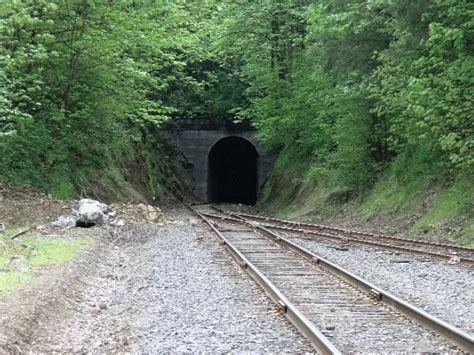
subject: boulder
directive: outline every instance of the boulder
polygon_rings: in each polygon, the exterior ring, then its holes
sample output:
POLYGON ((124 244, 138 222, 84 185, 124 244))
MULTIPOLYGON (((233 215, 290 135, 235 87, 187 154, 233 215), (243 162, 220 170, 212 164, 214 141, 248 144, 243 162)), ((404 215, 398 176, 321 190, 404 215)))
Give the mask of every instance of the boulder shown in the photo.
POLYGON ((79 203, 78 217, 77 218, 76 225, 79 223, 90 225, 100 225, 106 223, 108 219, 107 213, 109 209, 108 206, 98 201, 89 199, 81 199, 79 203))

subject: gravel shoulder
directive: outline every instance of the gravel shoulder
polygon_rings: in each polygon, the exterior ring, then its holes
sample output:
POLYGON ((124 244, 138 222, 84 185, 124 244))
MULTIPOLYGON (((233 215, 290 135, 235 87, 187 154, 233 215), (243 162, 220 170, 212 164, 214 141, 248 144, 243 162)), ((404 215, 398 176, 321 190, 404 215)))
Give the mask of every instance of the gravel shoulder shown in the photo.
POLYGON ((28 341, 17 345, 16 350, 35 352, 197 352, 205 351, 222 352, 276 352, 291 353, 312 351, 309 342, 301 336, 282 314, 278 313, 261 290, 233 263, 229 263, 230 257, 218 243, 185 209, 169 212, 170 218, 178 221, 161 226, 150 224, 137 224, 116 228, 100 246, 89 266, 69 287, 66 300, 60 302, 45 316, 36 321, 36 332, 29 336, 28 341))
POLYGON ((331 241, 303 239, 294 234, 280 233, 290 240, 327 259, 355 273, 368 281, 417 306, 431 314, 461 329, 474 336, 473 310, 474 286, 474 269, 469 267, 457 265, 450 265, 445 262, 429 260, 417 256, 400 254, 395 252, 378 250, 361 246, 347 245, 331 241))

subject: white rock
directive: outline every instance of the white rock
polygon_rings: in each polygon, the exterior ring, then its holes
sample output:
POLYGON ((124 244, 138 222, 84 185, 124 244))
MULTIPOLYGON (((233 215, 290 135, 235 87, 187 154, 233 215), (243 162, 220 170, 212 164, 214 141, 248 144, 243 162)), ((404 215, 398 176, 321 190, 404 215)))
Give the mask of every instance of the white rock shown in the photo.
POLYGON ((150 221, 154 221, 158 219, 159 219, 159 214, 156 212, 151 212, 153 213, 149 213, 148 216, 148 220, 150 221))
POLYGON ((109 208, 108 206, 98 201, 89 199, 82 199, 79 203, 79 215, 77 221, 83 223, 102 224, 106 223, 108 218, 106 213, 108 212, 109 208))
POLYGON ((125 225, 125 221, 122 219, 118 219, 120 220, 110 222, 111 225, 116 226, 123 226, 125 225))
POLYGON ((57 220, 51 223, 52 228, 53 227, 64 228, 71 228, 76 226, 76 222, 77 218, 73 216, 60 216, 57 220))

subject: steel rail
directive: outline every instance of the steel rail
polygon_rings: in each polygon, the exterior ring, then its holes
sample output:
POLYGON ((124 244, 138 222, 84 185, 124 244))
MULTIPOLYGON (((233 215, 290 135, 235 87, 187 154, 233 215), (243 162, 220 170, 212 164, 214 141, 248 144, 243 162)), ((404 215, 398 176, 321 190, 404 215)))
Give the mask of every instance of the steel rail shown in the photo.
MULTIPOLYGON (((442 254, 431 251, 425 250, 413 249, 406 247, 377 242, 366 240, 354 239, 350 239, 350 241, 357 244, 361 244, 379 248, 383 248, 388 249, 409 253, 428 256, 438 258, 445 260, 452 260, 453 257, 459 257, 458 261, 462 263, 469 264, 474 264, 474 259, 471 259, 454 255, 442 254)), ((290 232, 295 232, 301 234, 312 235, 322 237, 327 239, 347 241, 346 237, 332 235, 326 233, 309 230, 280 226, 277 226, 270 224, 263 224, 261 225, 267 228, 290 232)))
POLYGON ((270 217, 255 215, 239 212, 232 212, 221 209, 215 206, 210 206, 213 208, 223 213, 229 213, 242 216, 245 218, 252 218, 260 220, 269 221, 290 225, 303 226, 313 228, 323 229, 346 234, 373 237, 392 240, 402 242, 406 242, 420 245, 442 247, 460 251, 474 252, 474 248, 461 246, 445 243, 433 242, 420 240, 416 240, 407 238, 377 234, 368 232, 358 231, 346 229, 311 223, 292 221, 270 217))
MULTIPOLYGON (((262 220, 265 222, 258 222, 267 228, 290 232, 294 232, 300 234, 312 235, 333 240, 349 241, 360 244, 410 253, 421 255, 425 255, 437 258, 451 260, 454 256, 460 259, 457 261, 467 264, 474 264, 474 259, 472 259, 456 255, 444 254, 432 251, 416 249, 386 243, 379 241, 371 241, 358 238, 352 238, 345 235, 338 235, 330 234, 320 231, 292 227, 268 223, 269 221, 273 220, 279 223, 296 226, 307 226, 316 228, 320 228, 320 226, 312 224, 286 221, 272 218, 267 218, 243 213, 239 213, 223 210, 211 205, 216 211, 247 220, 255 219, 259 221, 262 220)), ((350 231, 331 227, 322 226, 321 227, 330 230, 339 230, 345 233, 360 234, 358 235, 382 239, 382 241, 393 240, 393 241, 439 248, 448 248, 462 252, 465 251, 474 253, 474 249, 470 248, 451 245, 447 244, 413 240, 405 238, 379 235, 368 233, 350 231)))
POLYGON ((408 317, 420 323, 451 341, 470 353, 474 353, 474 338, 465 332, 433 316, 421 309, 383 290, 371 283, 335 264, 286 239, 265 227, 244 219, 239 220, 225 216, 219 216, 202 213, 202 215, 242 224, 253 227, 257 231, 265 235, 270 239, 303 257, 309 261, 322 267, 336 276, 344 280, 377 300, 398 311, 404 314, 408 317))
POLYGON ((274 284, 229 241, 215 226, 205 215, 194 209, 190 206, 187 206, 208 225, 220 241, 230 252, 239 265, 244 268, 247 272, 263 289, 270 297, 277 306, 302 334, 307 337, 316 350, 324 354, 331 354, 338 355, 342 354, 317 328, 310 320, 306 318, 296 306, 288 300, 274 284))

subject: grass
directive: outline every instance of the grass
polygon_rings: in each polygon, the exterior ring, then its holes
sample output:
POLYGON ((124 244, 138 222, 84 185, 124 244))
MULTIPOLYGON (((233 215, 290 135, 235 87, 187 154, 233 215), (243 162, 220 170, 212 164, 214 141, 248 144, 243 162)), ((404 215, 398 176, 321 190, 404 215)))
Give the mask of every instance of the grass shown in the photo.
POLYGON ((474 187, 472 181, 460 179, 452 185, 444 190, 438 195, 431 208, 415 224, 413 228, 415 232, 422 230, 429 230, 434 226, 444 223, 458 221, 462 221, 464 226, 462 230, 458 231, 455 236, 457 243, 464 245, 474 246, 474 187))
POLYGON ((318 221, 330 217, 350 212, 356 220, 367 221, 374 217, 386 218, 395 224, 407 225, 415 222, 410 232, 416 236, 424 235, 432 230, 437 234, 446 232, 442 239, 456 244, 474 246, 474 180, 466 176, 459 176, 453 181, 436 177, 436 167, 415 155, 407 164, 405 160, 396 161, 376 183, 373 187, 364 194, 352 198, 349 205, 345 205, 344 198, 337 200, 344 189, 331 182, 334 171, 326 170, 314 163, 302 164, 289 158, 290 154, 283 152, 275 163, 258 205, 262 211, 281 217, 297 219, 302 218, 318 221))
POLYGON ((409 184, 400 184, 392 175, 381 179, 377 183, 357 209, 357 213, 361 218, 366 219, 381 213, 391 215, 395 215, 399 218, 403 218, 412 211, 422 204, 425 192, 428 188, 422 179, 413 181, 409 184))
POLYGON ((315 207, 308 201, 308 197, 315 197, 315 184, 311 180, 310 172, 308 172, 308 164, 302 161, 293 159, 291 151, 286 150, 280 154, 275 162, 267 183, 264 187, 259 203, 260 206, 263 210, 276 216, 283 217, 294 218, 305 214, 307 209, 311 210, 315 207))
POLYGON ((379 214, 391 216, 396 220, 401 220, 417 212, 420 216, 412 228, 412 232, 417 235, 427 232, 438 226, 447 225, 457 226, 450 237, 458 244, 474 246, 474 218, 473 213, 474 187, 470 180, 461 178, 448 186, 439 185, 434 189, 425 183, 422 177, 413 180, 408 184, 400 184, 392 175, 379 181, 369 195, 357 209, 357 213, 360 218, 366 219, 379 214), (432 203, 427 206, 423 206, 424 201, 431 194, 432 203))
POLYGON ((22 285, 30 279, 36 268, 45 265, 64 262, 73 259, 77 252, 90 243, 90 241, 81 239, 74 240, 62 238, 50 239, 32 235, 13 240, 9 238, 21 228, 11 228, 4 233, 0 234, 0 293, 8 292, 22 285), (18 264, 22 265, 19 268, 18 264))
POLYGON ((338 187, 330 183, 329 171, 317 163, 308 162, 292 159, 291 152, 283 152, 278 158, 273 167, 272 171, 264 188, 262 194, 259 204, 260 209, 265 212, 283 218, 297 219, 304 218, 318 221, 327 217, 338 213, 341 207, 341 203, 328 203, 328 198, 342 190, 338 187))
POLYGON ((474 218, 470 218, 470 219, 466 224, 462 234, 459 237, 457 241, 460 245, 465 245, 467 246, 474 247, 474 218))

